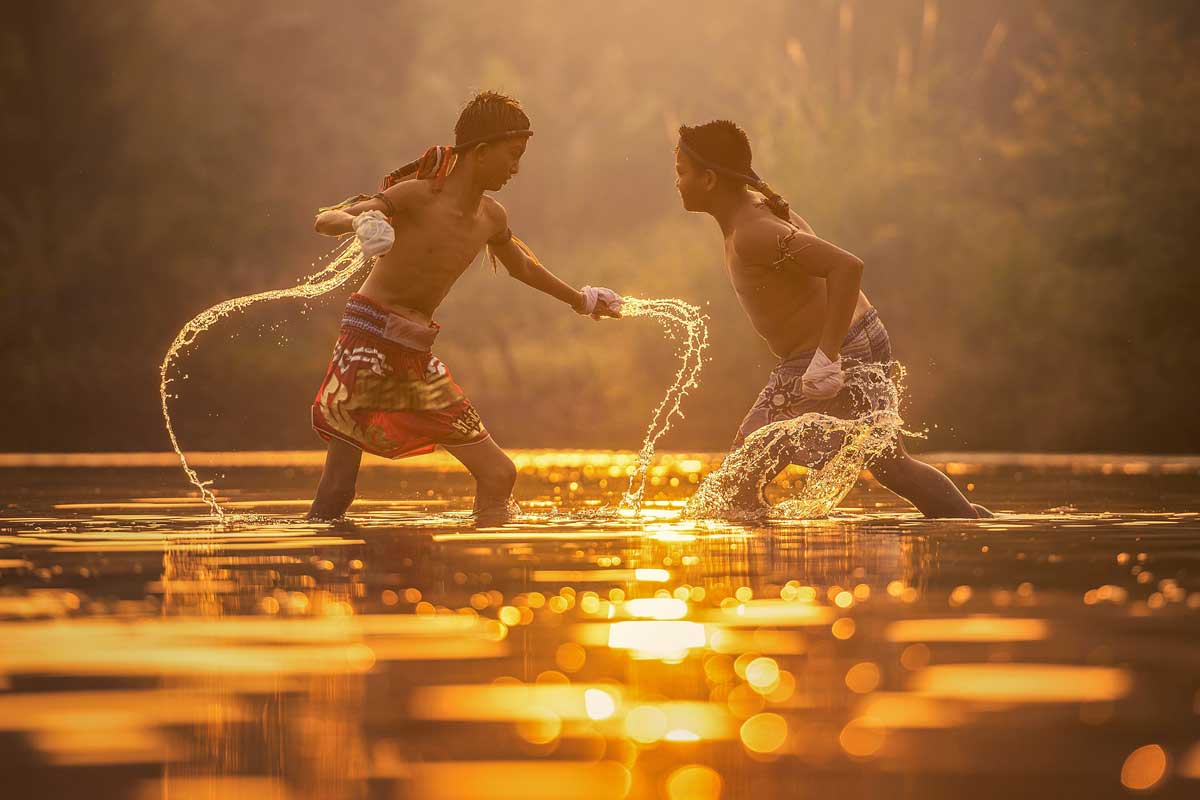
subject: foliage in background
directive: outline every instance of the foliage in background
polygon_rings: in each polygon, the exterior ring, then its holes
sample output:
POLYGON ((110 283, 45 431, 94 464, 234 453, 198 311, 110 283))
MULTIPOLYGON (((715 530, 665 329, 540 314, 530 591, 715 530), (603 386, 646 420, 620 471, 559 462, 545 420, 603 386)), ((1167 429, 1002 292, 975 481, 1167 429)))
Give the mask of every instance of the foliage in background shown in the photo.
MULTIPOLYGON (((773 362, 741 314, 723 273, 718 231, 709 219, 683 213, 673 188, 672 145, 677 124, 728 116, 753 137, 756 165, 822 235, 864 257, 866 286, 909 370, 910 426, 929 428, 928 448, 1196 451, 1200 438, 1194 407, 1199 319, 1187 305, 1200 288, 1192 259, 1200 201, 1198 11, 1187 2, 853 0, 756 3, 753 14, 716 1, 587 5, 538 2, 498 5, 383 3, 342 10, 314 2, 239 5, 163 0, 105 5, 59 0, 15 10, 0 33, 0 138, 5 160, 0 202, 0 360, 8 385, 0 450, 162 449, 166 444, 157 413, 157 363, 177 328, 197 311, 226 297, 291 284, 334 243, 310 233, 313 208, 375 185, 380 174, 448 137, 459 106, 474 88, 500 88, 523 99, 537 131, 517 182, 500 194, 516 229, 563 278, 645 297, 675 296, 706 305, 711 316, 712 358, 668 448, 724 448, 773 362)), ((444 304, 439 349, 503 445, 632 448, 675 368, 673 348, 647 320, 594 324, 478 264, 444 304)), ((212 331, 186 363, 177 415, 182 439, 190 448, 316 447, 306 411, 329 356, 343 295, 312 304, 257 309, 212 331)))

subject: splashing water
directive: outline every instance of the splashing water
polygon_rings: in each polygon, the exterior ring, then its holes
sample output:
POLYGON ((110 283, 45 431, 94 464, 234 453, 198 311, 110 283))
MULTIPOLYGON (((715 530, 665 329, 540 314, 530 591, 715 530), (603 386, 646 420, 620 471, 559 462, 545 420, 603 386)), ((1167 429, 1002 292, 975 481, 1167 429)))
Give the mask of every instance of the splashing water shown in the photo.
POLYGON ((903 367, 897 363, 859 363, 847 360, 846 387, 838 398, 849 405, 846 419, 812 411, 795 418, 771 422, 748 436, 742 446, 727 456, 718 469, 706 477, 688 503, 682 516, 691 518, 753 516, 768 516, 792 519, 811 519, 827 516, 854 486, 865 466, 892 447, 903 430, 899 413, 903 367), (766 486, 787 463, 810 465, 799 493, 771 508, 762 497, 766 486))
POLYGON ((626 317, 649 316, 662 324, 668 336, 681 341, 681 364, 674 381, 652 415, 642 447, 637 458, 635 470, 619 506, 622 510, 638 511, 643 501, 647 471, 653 459, 656 443, 670 429, 672 417, 684 418, 680 405, 690 389, 698 387, 703 353, 708 346, 708 334, 705 318, 698 307, 677 299, 652 299, 625 298, 622 305, 622 314, 626 317))
POLYGON ((371 260, 363 256, 356 238, 351 237, 348 242, 335 249, 324 266, 316 272, 301 279, 297 285, 288 289, 271 290, 227 300, 212 306, 194 317, 180 330, 167 352, 160 367, 160 401, 166 429, 173 447, 189 480, 198 490, 213 516, 224 522, 227 516, 209 487, 212 481, 202 481, 189 464, 178 442, 170 417, 168 387, 175 379, 170 376, 175 360, 182 351, 193 344, 197 336, 231 313, 262 301, 289 298, 311 299, 338 288, 369 264, 371 260))

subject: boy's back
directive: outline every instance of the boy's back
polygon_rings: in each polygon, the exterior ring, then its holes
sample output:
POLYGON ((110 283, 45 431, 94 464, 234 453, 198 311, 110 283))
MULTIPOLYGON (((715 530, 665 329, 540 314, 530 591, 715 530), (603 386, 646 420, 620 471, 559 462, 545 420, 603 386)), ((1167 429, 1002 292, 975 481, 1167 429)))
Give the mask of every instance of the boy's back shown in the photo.
MULTIPOLYGON (((790 222, 782 221, 763 204, 754 204, 746 207, 731 219, 732 224, 725 238, 725 260, 729 278, 741 305, 758 333, 777 357, 784 358, 795 352, 815 348, 824 326, 827 301, 826 280, 797 270, 784 268, 780 261, 787 258, 787 251, 779 245, 796 231, 812 235, 812 229, 794 211, 790 222)), ((861 290, 853 319, 857 320, 872 307, 861 290)))

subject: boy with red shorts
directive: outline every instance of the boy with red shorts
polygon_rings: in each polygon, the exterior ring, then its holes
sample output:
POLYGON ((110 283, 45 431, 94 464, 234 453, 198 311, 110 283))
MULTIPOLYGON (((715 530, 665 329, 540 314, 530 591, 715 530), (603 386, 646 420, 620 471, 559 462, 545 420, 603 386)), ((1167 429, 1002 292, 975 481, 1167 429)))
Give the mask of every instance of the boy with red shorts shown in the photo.
POLYGON ((529 120, 517 101, 494 92, 482 92, 467 103, 455 127, 456 145, 429 149, 421 158, 386 176, 381 192, 319 213, 314 226, 319 233, 334 236, 355 232, 366 257, 376 257, 369 276, 347 305, 330 366, 312 407, 313 427, 329 443, 325 467, 308 517, 329 520, 343 515, 352 502, 362 451, 394 459, 429 452, 441 444, 476 478, 475 513, 508 510, 516 474, 513 463, 496 444, 446 366, 430 352, 440 328, 431 316, 485 244, 512 277, 594 318, 619 316, 621 298, 609 289, 585 287, 580 292, 553 275, 510 230, 505 208, 484 192, 500 190, 516 173, 532 132, 529 120))

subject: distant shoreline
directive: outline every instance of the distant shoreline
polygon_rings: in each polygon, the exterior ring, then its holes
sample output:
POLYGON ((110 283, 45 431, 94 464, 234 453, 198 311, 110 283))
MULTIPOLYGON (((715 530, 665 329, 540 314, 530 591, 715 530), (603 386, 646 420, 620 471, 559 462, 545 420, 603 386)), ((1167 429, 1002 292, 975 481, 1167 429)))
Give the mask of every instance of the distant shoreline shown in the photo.
MULTIPOLYGON (((917 454, 921 460, 938 465, 954 476, 1001 468, 1023 468, 1037 470, 1064 470, 1088 474, 1144 475, 1200 474, 1200 455, 1172 455, 1093 453, 939 452, 917 454)), ((178 468, 179 460, 174 452, 31 453, 0 453, 0 469, 63 468, 178 468)), ((189 462, 197 467, 253 468, 309 467, 318 468, 324 463, 325 450, 290 450, 286 451, 201 451, 187 453, 189 462)), ((629 451, 526 449, 510 449, 509 453, 519 467, 539 464, 562 466, 625 467, 635 463, 636 453, 629 451)), ((372 457, 363 460, 363 468, 420 469, 460 469, 458 463, 448 453, 435 453, 396 461, 372 457)), ((655 463, 667 466, 686 461, 701 463, 687 465, 693 468, 713 466, 725 453, 663 452, 656 457, 655 463)))

